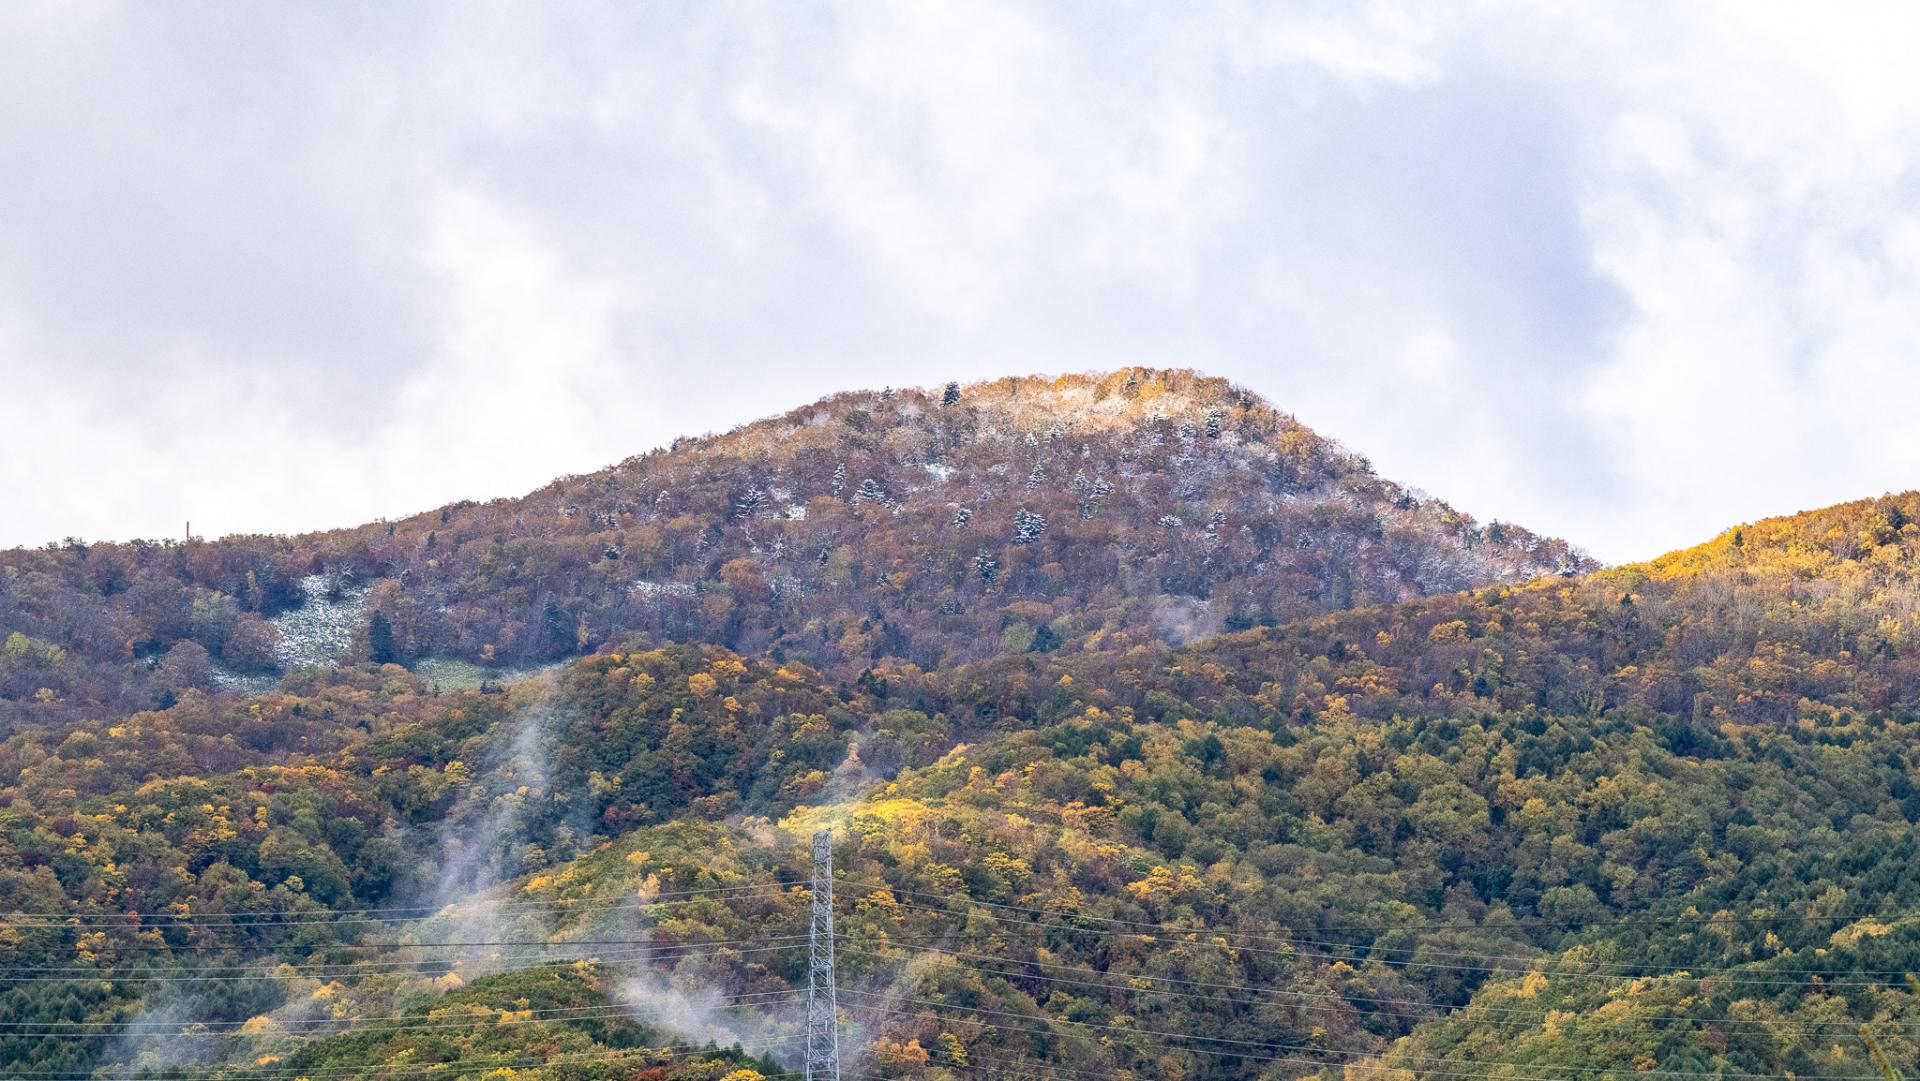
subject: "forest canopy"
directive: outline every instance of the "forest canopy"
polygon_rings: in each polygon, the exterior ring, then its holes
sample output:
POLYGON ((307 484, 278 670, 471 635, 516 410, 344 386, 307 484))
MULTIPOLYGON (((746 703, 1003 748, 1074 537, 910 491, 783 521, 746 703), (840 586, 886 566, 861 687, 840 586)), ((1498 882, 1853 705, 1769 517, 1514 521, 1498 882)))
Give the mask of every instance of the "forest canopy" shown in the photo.
POLYGON ((1110 376, 849 396, 509 501, 330 535, 6 553, 4 677, 12 727, 0 744, 0 1058, 8 1075, 250 1079, 533 1076, 601 1081, 769 1081, 794 1068, 807 978, 808 838, 833 829, 842 1032, 860 1076, 1173 1079, 1627 1077, 1876 1078, 1863 1024, 1895 1069, 1920 1064, 1920 875, 1919 493, 1893 495, 1751 524, 1651 562, 1600 570, 1562 543, 1472 519, 1397 487, 1227 384, 1158 372, 1110 376), (288 632, 338 648, 336 663, 286 662, 288 632))

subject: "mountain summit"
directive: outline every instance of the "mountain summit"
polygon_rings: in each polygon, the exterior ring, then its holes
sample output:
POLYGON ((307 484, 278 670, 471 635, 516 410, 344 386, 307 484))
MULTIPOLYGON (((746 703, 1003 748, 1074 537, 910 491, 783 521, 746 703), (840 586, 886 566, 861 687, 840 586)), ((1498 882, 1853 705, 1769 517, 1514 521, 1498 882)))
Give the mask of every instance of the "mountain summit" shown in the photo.
POLYGON ((891 657, 934 668, 1005 653, 1181 640, 1336 610, 1592 568, 1570 545, 1503 522, 1483 524, 1441 502, 1376 476, 1368 463, 1234 384, 1190 372, 1131 368, 1103 375, 1009 378, 966 386, 843 394, 719 435, 687 439, 592 474, 562 478, 522 498, 459 503, 397 521, 302 536, 56 547, 0 553, 0 621, 22 636, 0 667, 0 694, 16 713, 95 702, 138 706, 230 673, 282 671, 336 653, 387 662, 449 656, 485 665, 549 662, 643 633, 659 640, 711 642, 841 670, 891 657))

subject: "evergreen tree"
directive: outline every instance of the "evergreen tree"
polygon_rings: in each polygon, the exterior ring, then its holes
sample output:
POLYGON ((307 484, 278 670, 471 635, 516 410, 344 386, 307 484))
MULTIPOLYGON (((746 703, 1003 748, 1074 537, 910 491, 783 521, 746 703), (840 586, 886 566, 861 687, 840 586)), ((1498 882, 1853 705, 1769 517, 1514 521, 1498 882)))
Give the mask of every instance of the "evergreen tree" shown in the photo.
POLYGON ((993 584, 997 577, 999 566, 997 559, 983 549, 976 556, 973 561, 976 570, 983 582, 989 586, 993 584))
POLYGON ((375 664, 399 663, 400 659, 397 652, 391 623, 382 611, 375 610, 369 619, 368 632, 369 660, 375 664))
POLYGON ((1047 526, 1044 517, 1023 507, 1014 512, 1014 531, 1013 542, 1017 544, 1029 544, 1040 537, 1047 526))
POLYGON ((739 495, 735 502, 736 516, 744 521, 759 517, 763 514, 768 504, 767 494, 756 487, 748 489, 739 495))
POLYGON ((555 650, 570 652, 577 647, 573 622, 565 610, 556 600, 549 599, 544 608, 542 622, 544 633, 550 647, 555 650))

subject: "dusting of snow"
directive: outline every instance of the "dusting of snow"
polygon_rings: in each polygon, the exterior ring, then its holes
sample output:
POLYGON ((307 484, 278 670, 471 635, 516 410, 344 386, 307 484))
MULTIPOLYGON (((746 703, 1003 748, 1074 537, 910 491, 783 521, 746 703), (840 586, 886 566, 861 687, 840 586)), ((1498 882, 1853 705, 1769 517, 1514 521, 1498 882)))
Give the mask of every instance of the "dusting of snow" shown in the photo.
POLYGON ((697 588, 693 583, 661 582, 644 579, 637 579, 632 583, 631 591, 649 599, 665 596, 689 597, 695 595, 697 588))
POLYGON ((265 693, 277 685, 281 676, 277 673, 242 673, 216 659, 211 662, 210 681, 216 691, 236 691, 249 695, 265 693))
POLYGON ((311 575, 300 580, 305 602, 268 620, 283 636, 275 655, 282 670, 289 671, 303 667, 330 667, 336 665, 351 643, 353 635, 365 618, 367 588, 363 587, 339 587, 339 600, 328 600, 329 580, 325 575, 311 575))
POLYGON ((558 661, 535 665, 522 665, 488 668, 460 658, 430 657, 421 659, 409 667, 412 672, 435 690, 450 691, 477 689, 484 684, 507 685, 557 668, 566 662, 558 661))

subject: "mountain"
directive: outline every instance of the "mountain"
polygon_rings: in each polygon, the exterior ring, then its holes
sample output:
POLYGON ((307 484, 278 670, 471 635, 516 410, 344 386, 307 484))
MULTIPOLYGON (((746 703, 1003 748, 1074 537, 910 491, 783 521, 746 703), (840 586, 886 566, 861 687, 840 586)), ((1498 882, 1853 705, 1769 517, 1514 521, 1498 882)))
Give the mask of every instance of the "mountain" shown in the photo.
POLYGON ((1368 464, 1236 386, 1188 372, 1132 369, 1103 376, 1029 377, 938 390, 848 393, 721 435, 694 439, 510 500, 457 504, 396 521, 297 537, 62 545, 0 553, 0 722, 165 705, 187 688, 268 686, 277 673, 340 656, 408 663, 452 658, 498 670, 552 662, 645 635, 656 641, 708 642, 848 674, 890 657, 931 669, 1027 651, 1123 648, 1478 586, 1592 569, 1574 548, 1508 523, 1487 524, 1374 475, 1368 464))
POLYGON ((1209 672, 1236 672, 1216 686, 1221 696, 1258 690, 1275 707, 1311 717, 1336 705, 1376 719, 1407 711, 1462 716, 1487 711, 1602 715, 1619 710, 1680 716, 1708 723, 1794 725, 1817 713, 1886 712, 1920 700, 1920 625, 1914 618, 1913 556, 1920 533, 1920 497, 1908 492, 1738 527, 1699 547, 1582 577, 1463 592, 1382 609, 1305 620, 1286 628, 1219 637, 1196 648, 1209 672), (1320 656, 1340 660, 1336 677, 1311 669, 1320 656), (1294 702, 1275 697, 1290 688, 1294 702))
MULTIPOLYGON (((951 465, 970 493, 1008 476, 1047 530, 1003 552, 1002 574, 951 617, 993 612, 991 640, 927 665, 911 651, 954 631, 915 623, 930 584, 850 581, 905 637, 902 652, 807 652, 798 634, 701 638, 729 621, 641 627, 522 678, 462 689, 365 657, 375 611, 405 650, 401 607, 421 575, 355 576, 298 606, 315 641, 349 640, 347 664, 298 667, 260 694, 179 692, 162 708, 38 714, 0 745, 0 1071, 9 1075, 247 1079, 536 1076, 601 1081, 768 1081, 794 1070, 807 975, 808 837, 833 827, 845 1075, 909 1081, 1430 1077, 1879 1077, 1862 1024, 1896 1070, 1920 1065, 1920 998, 1902 977, 1920 965, 1920 492, 1738 526, 1695 548, 1607 570, 1506 527, 1464 530, 1345 459, 1330 481, 1273 496, 1284 537, 1334 493, 1379 490, 1380 537, 1355 522, 1236 570, 1231 527, 1216 528, 1209 603, 1354 537, 1333 577, 1297 573, 1286 615, 1208 636, 1132 626, 1184 593, 1155 592, 1205 524, 1150 552, 1154 576, 1053 584, 1052 619, 1023 614, 1025 559, 1146 543, 1100 523, 1119 506, 1162 505, 1115 481, 1113 500, 1066 531, 1014 468, 951 465), (1409 584, 1394 561, 1422 547, 1472 571, 1464 589, 1409 584), (1012 616, 1058 631, 1052 649, 1005 638, 1012 616)), ((888 500, 813 499, 806 516, 723 521, 692 597, 734 603, 740 558, 783 567, 804 524, 868 559, 898 544, 938 555, 957 535, 902 482, 888 500)), ((762 446, 800 458, 807 430, 790 418, 662 453, 685 466, 663 490, 725 495, 762 446)), ((837 449, 849 399, 873 416, 915 400, 951 419, 971 395, 1011 419, 1053 382, 929 395, 832 399, 820 406, 837 449)), ((1182 377, 1119 376, 1044 391, 1053 404, 1135 393, 1182 377)), ((1193 460, 1254 445, 1223 414, 1217 453, 1198 414, 1193 460)), ((1088 446, 1145 446, 1150 419, 1103 437, 1083 418, 1088 446)), ((531 496, 562 510, 619 471, 531 496)), ((453 548, 435 514, 393 528, 453 548)), ((1187 468, 1168 460, 1139 482, 1146 491, 1187 468)), ((388 540, 382 525, 341 546, 388 540)))

